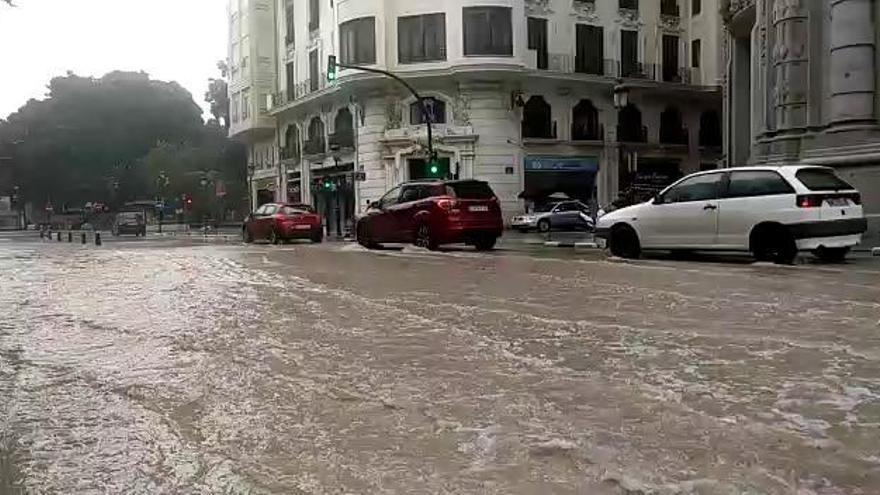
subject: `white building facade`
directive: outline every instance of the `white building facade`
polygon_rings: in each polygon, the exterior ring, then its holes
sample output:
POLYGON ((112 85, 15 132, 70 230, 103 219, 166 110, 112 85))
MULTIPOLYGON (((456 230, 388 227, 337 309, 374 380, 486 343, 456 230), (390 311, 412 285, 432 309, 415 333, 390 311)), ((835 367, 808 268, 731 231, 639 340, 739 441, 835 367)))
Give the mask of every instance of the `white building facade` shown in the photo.
POLYGON ((876 46, 880 38, 880 2, 869 0, 726 0, 722 6, 726 23, 725 152, 727 165, 803 163, 833 166, 843 178, 859 188, 869 220, 868 243, 877 245, 880 225, 880 100, 877 96, 877 81, 880 68, 876 46))
POLYGON ((620 197, 645 196, 685 173, 718 166, 721 156, 722 23, 717 0, 243 0, 230 13, 230 25, 250 26, 246 39, 231 32, 230 65, 240 70, 229 86, 233 108, 230 135, 247 143, 251 152, 254 203, 276 200, 313 203, 325 216, 330 234, 350 231, 355 216, 401 181, 434 177, 474 178, 488 181, 500 198, 507 217, 523 210, 528 204, 559 193, 599 205, 620 197), (436 171, 427 166, 427 125, 413 94, 388 77, 345 68, 332 84, 326 78, 328 55, 344 63, 389 71, 405 79, 426 101, 433 130, 433 146, 441 163, 436 171))

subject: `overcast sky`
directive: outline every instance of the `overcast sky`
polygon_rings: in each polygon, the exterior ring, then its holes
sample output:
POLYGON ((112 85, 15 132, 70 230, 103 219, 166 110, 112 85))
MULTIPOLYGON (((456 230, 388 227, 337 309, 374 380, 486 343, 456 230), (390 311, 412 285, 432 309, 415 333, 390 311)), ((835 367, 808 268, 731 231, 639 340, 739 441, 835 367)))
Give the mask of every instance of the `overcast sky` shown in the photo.
POLYGON ((13 0, 19 7, 11 8, 0 2, 0 110, 0 118, 4 118, 27 102, 28 98, 44 98, 47 83, 53 76, 65 74, 69 70, 79 75, 100 76, 112 70, 146 71, 154 79, 176 81, 192 93, 195 101, 204 108, 203 96, 210 77, 217 77, 216 62, 226 57, 226 0, 13 0))

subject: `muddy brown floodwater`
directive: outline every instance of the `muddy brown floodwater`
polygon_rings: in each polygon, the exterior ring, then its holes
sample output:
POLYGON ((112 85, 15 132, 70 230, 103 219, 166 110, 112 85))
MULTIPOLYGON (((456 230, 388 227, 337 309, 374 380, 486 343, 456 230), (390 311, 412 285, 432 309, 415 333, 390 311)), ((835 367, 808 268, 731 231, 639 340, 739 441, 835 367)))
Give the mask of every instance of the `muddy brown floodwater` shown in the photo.
POLYGON ((880 494, 880 265, 866 261, 843 266, 781 267, 739 264, 650 261, 622 264, 598 258, 553 259, 505 254, 394 252, 368 253, 352 246, 185 246, 173 243, 107 245, 101 249, 17 241, 0 243, 0 493, 287 494, 857 494, 880 494))

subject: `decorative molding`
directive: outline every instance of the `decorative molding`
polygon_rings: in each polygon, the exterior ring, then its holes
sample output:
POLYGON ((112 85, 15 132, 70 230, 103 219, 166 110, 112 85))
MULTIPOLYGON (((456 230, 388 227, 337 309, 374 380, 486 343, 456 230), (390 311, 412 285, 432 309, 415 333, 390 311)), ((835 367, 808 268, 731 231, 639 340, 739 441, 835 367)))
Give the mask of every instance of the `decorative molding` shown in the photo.
POLYGON ((470 115, 470 99, 465 93, 459 93, 456 98, 452 101, 453 117, 453 122, 458 126, 471 126, 470 115))
POLYGON ((599 17, 596 12, 596 6, 594 1, 586 0, 572 0, 572 6, 573 12, 572 14, 578 21, 590 23, 599 23, 599 17))
POLYGON ((554 13, 554 12, 550 7, 551 0, 525 0, 525 9, 526 15, 550 15, 554 13))
POLYGON ((621 24, 624 27, 634 29, 638 29, 644 24, 640 22, 639 11, 635 9, 619 8, 618 10, 619 18, 617 22, 621 24))
POLYGON ((395 100, 389 100, 386 104, 386 130, 401 128, 403 120, 403 110, 399 102, 395 100))
POLYGON ((666 15, 662 14, 660 18, 660 23, 659 23, 661 30, 674 32, 678 33, 681 32, 681 20, 680 16, 666 15))

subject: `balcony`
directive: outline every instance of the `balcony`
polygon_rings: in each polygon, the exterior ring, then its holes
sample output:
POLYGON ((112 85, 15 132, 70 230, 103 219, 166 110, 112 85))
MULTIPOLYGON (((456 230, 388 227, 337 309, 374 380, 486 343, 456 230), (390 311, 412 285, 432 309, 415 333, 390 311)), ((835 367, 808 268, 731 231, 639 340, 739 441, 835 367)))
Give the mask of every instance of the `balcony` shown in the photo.
POLYGON ((631 143, 647 143, 648 130, 646 126, 643 126, 636 128, 618 125, 617 130, 618 142, 631 143))
POLYGON ((335 151, 342 149, 354 149, 354 132, 350 129, 330 134, 328 142, 330 150, 335 151))
POLYGON ((327 87, 326 82, 326 77, 322 77, 314 81, 310 79, 308 79, 302 81, 285 90, 274 94, 272 104, 270 111, 275 110, 307 96, 312 93, 323 90, 327 87))
POLYGON ((279 154, 280 152, 280 160, 285 161, 289 160, 292 161, 297 161, 300 157, 301 153, 297 147, 286 147, 280 149, 279 154))
POLYGON ((309 156, 322 155, 326 153, 326 144, 322 138, 320 139, 315 139, 304 142, 303 150, 305 156, 309 156))
POLYGON ((639 79, 656 79, 656 66, 653 64, 646 64, 630 60, 620 61, 620 77, 639 79))
POLYGON ((591 141, 603 141, 605 133, 604 130, 604 125, 600 124, 597 126, 588 126, 576 124, 572 124, 571 129, 571 140, 576 142, 591 141))
POLYGON ((522 125, 522 138, 525 140, 556 140, 558 135, 557 130, 557 122, 553 121, 547 126, 540 123, 531 123, 527 120, 523 120, 522 125))
POLYGON ((686 127, 673 129, 669 129, 661 127, 660 132, 659 140, 661 144, 669 145, 686 146, 688 145, 689 135, 686 127))

